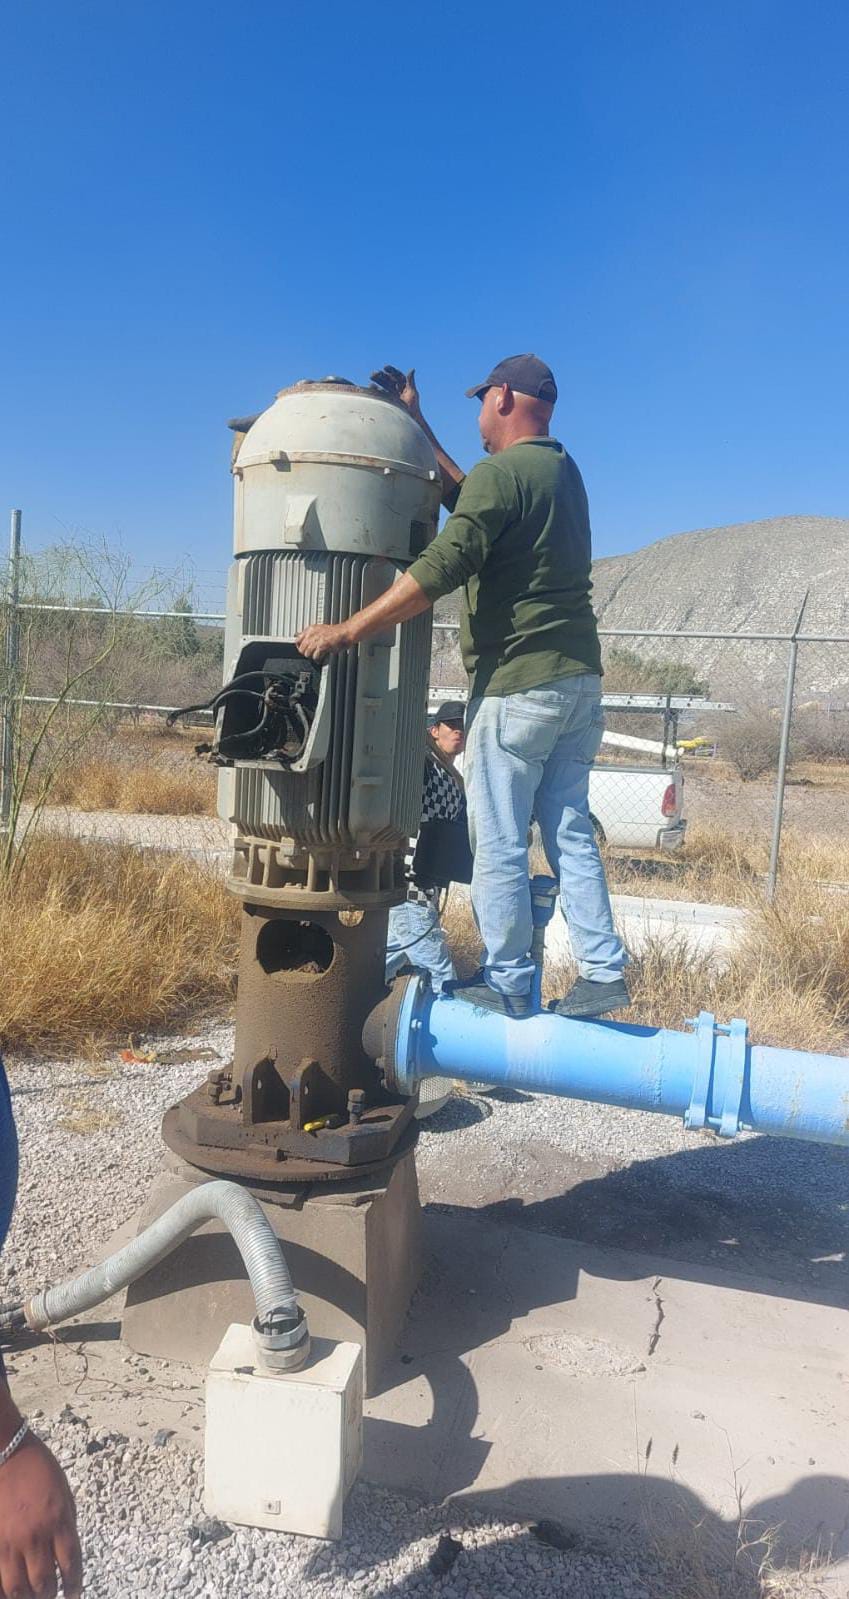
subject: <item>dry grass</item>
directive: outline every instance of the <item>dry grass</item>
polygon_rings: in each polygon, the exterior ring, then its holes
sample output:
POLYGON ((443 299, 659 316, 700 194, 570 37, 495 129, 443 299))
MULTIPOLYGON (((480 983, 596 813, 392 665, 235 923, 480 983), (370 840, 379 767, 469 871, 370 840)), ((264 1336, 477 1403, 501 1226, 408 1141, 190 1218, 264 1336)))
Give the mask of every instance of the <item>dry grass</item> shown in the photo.
MULTIPOLYGON (((674 857, 604 850, 605 867, 612 892, 691 900, 755 909, 763 902, 765 879, 769 861, 769 841, 765 834, 737 833, 698 823, 689 828, 684 849, 674 857)), ((849 883, 849 837, 813 838, 786 828, 781 838, 780 877, 785 888, 849 883)))
MULTIPOLYGON (((680 1028, 684 1019, 705 1008, 724 1021, 738 1015, 748 1020, 753 1041, 826 1053, 841 1053, 849 1047, 849 896, 832 894, 800 878, 787 877, 773 906, 756 905, 737 949, 722 961, 708 953, 693 953, 683 935, 649 938, 632 961, 629 978, 633 1002, 626 1019, 647 1025, 680 1028)), ((442 920, 460 975, 468 975, 479 963, 480 945, 468 902, 454 895, 442 920)), ((565 993, 575 974, 566 964, 552 963, 547 965, 542 993, 545 1001, 565 993)))
POLYGON ((80 1135, 86 1135, 93 1132, 109 1130, 120 1125, 122 1118, 116 1113, 77 1096, 70 1104, 67 1111, 57 1119, 56 1126, 60 1129, 80 1135))
POLYGON ((35 840, 14 886, 0 886, 0 1038, 6 1048, 25 1049, 48 1043, 63 1047, 85 1045, 93 1038, 170 1024, 201 1008, 219 1005, 232 994, 236 952, 238 908, 219 879, 190 862, 116 846, 89 843, 48 835, 35 840))
POLYGON ((689 1509, 683 1492, 679 1507, 666 1494, 658 1505, 647 1490, 643 1507, 642 1530, 657 1569, 673 1599, 812 1599, 825 1593, 832 1565, 827 1555, 817 1552, 801 1554, 794 1569, 788 1568, 781 1557, 781 1529, 749 1516, 740 1494, 734 1514, 729 1521, 689 1509))
POLYGON ((102 810, 163 815, 209 815, 215 812, 215 774, 210 766, 178 759, 167 765, 146 761, 143 754, 138 762, 105 758, 92 758, 69 767, 58 773, 50 794, 50 804, 90 812, 102 810))
MULTIPOLYGON (((684 848, 675 857, 618 853, 608 849, 604 851, 605 866, 611 890, 618 893, 655 896, 661 898, 696 900, 729 905, 751 905, 763 898, 763 883, 769 860, 769 845, 763 835, 725 832, 719 828, 696 824, 688 829, 684 848)), ((786 860, 793 854, 793 845, 787 839, 786 860)))

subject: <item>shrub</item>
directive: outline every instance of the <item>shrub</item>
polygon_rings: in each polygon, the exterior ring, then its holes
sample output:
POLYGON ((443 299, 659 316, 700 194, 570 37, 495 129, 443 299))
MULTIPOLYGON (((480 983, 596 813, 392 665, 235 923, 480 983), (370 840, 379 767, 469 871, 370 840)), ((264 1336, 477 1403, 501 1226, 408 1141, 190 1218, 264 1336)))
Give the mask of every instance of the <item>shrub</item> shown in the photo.
POLYGON ((170 1024, 203 1008, 219 1007, 233 993, 239 908, 218 876, 180 857, 50 835, 35 837, 15 881, 0 884, 0 1039, 6 1048, 29 1048, 44 1042, 73 1047, 94 1036, 113 1035, 170 1024))
POLYGON ((719 747, 721 755, 731 764, 743 781, 752 781, 765 774, 777 769, 781 740, 781 718, 765 707, 751 706, 723 719, 719 734, 719 747))
POLYGON ((608 693, 646 693, 690 695, 704 696, 708 691, 708 684, 685 661, 657 658, 648 654, 640 654, 630 648, 615 645, 606 651, 604 661, 604 690, 608 693))

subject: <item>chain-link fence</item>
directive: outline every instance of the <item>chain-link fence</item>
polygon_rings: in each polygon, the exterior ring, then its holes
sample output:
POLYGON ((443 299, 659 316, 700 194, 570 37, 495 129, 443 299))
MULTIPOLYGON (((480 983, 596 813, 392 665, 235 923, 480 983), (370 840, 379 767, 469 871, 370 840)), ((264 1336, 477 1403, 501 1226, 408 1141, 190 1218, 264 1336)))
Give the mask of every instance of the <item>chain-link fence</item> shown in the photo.
MULTIPOLYGON (((614 887, 656 895, 743 904, 774 895, 780 873, 849 888, 849 637, 805 632, 803 609, 785 634, 601 629, 604 664, 605 738, 591 778, 591 807, 608 850, 608 871, 614 887)), ((435 626, 433 702, 463 684, 457 625, 440 619, 435 626)))
POLYGON ((20 514, 13 512, 10 551, 0 609, 0 865, 38 827, 150 846, 186 849, 203 856, 227 852, 229 830, 215 817, 216 772, 194 756, 194 746, 211 717, 196 716, 191 725, 168 731, 164 718, 171 708, 208 699, 221 684, 223 660, 222 613, 195 611, 182 585, 156 576, 133 588, 126 563, 104 550, 74 544, 32 558, 21 550, 20 514))
MULTIPOLYGON (((739 904, 774 894, 779 871, 849 886, 849 638, 808 634, 802 614, 787 633, 654 632, 602 629, 606 733, 591 779, 591 806, 614 887, 629 892, 739 904)), ((192 610, 188 594, 127 593, 126 575, 92 560, 91 552, 51 573, 20 555, 20 517, 15 513, 0 624, 0 848, 40 810, 43 827, 226 858, 229 829, 215 815, 216 773, 193 753, 206 717, 168 731, 164 716, 172 708, 209 699, 220 685, 223 661, 223 615, 192 610)), ((430 703, 466 695, 456 624, 441 615, 435 619, 430 703)))

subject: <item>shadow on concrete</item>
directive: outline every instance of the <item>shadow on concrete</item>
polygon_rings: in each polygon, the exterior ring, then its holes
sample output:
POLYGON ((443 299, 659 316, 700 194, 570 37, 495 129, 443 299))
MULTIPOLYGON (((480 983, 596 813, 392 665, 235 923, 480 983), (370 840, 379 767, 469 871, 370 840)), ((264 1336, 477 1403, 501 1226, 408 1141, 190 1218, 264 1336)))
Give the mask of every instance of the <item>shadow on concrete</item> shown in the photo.
MULTIPOLYGON (((507 1339, 512 1326, 536 1310, 567 1304, 576 1297, 580 1273, 620 1283, 662 1277, 845 1308, 849 1300, 849 1219, 844 1201, 824 1206, 816 1177, 833 1158, 835 1195, 847 1165, 846 1152, 819 1146, 790 1145, 764 1138, 729 1147, 711 1143, 574 1184, 548 1198, 531 1202, 510 1198, 480 1207, 433 1205, 425 1207, 426 1270, 395 1361, 385 1372, 382 1394, 411 1381, 423 1398, 424 1427, 371 1416, 366 1423, 365 1477, 387 1484, 412 1484, 418 1496, 434 1504, 456 1499, 495 1515, 557 1518, 571 1527, 599 1526, 599 1500, 604 1520, 639 1527, 645 1512, 646 1480, 642 1473, 586 1477, 520 1478, 499 1490, 475 1490, 493 1446, 491 1425, 483 1438, 478 1389, 470 1363, 476 1352, 507 1339), (569 1248, 552 1247, 555 1239, 569 1239, 569 1248)), ((849 1558, 849 1479, 822 1475, 801 1479, 789 1494, 746 1507, 751 1522, 785 1526, 777 1547, 781 1561, 818 1550, 849 1558)), ((651 1479, 661 1510, 684 1529, 698 1522, 726 1553, 737 1531, 675 1480, 651 1479)), ((505 1394, 505 1425, 511 1404, 524 1402, 505 1394)))
MULTIPOLYGON (((538 1150, 538 1162, 551 1162, 554 1193, 536 1201, 509 1197, 474 1208, 449 1207, 455 1214, 567 1238, 604 1249, 640 1253, 664 1272, 672 1258, 676 1273, 708 1284, 729 1273, 746 1276, 749 1290, 849 1309, 849 1150, 762 1137, 725 1147, 710 1138, 703 1146, 644 1161, 564 1187, 564 1165, 568 1183, 568 1157, 558 1150, 538 1150)), ((644 1260, 634 1274, 645 1272, 644 1260)))
MULTIPOLYGON (((847 1552, 845 1526, 849 1505, 849 1480, 835 1476, 810 1476, 799 1481, 784 1495, 762 1499, 747 1508, 745 1521, 716 1514, 697 1494, 668 1479, 639 1472, 547 1480, 528 1478, 515 1481, 502 1491, 469 1495, 462 1500, 412 1511, 409 1539, 386 1548, 387 1559, 414 1540, 427 1539, 429 1554, 443 1529, 464 1545, 447 1581, 450 1591, 498 1596, 521 1591, 534 1595, 603 1592, 604 1572, 582 1573, 585 1557, 610 1560, 611 1592, 620 1593, 624 1567, 642 1594, 641 1574, 653 1598, 676 1599, 683 1593, 713 1594, 718 1599, 759 1599, 771 1590, 757 1572, 766 1554, 776 1568, 804 1569, 809 1561, 842 1560, 847 1552), (528 1528, 509 1532, 494 1542, 477 1546, 463 1536, 488 1519, 526 1520, 530 1525, 555 1514, 571 1546, 561 1551, 540 1542, 528 1528), (622 1514, 603 1525, 586 1523, 585 1506, 622 1505, 622 1514), (537 1558, 528 1565, 529 1549, 537 1558)), ((434 1583, 425 1559, 406 1577, 383 1588, 369 1588, 375 1599, 421 1594, 434 1583)), ((351 1576, 344 1541, 339 1550, 339 1567, 351 1576)))
POLYGON ((121 1337, 121 1321, 117 1318, 107 1322, 80 1322, 64 1323, 48 1332, 33 1332, 28 1329, 3 1335, 0 1345, 11 1356, 44 1346, 53 1339, 59 1345, 72 1346, 76 1343, 99 1343, 119 1345, 121 1337))

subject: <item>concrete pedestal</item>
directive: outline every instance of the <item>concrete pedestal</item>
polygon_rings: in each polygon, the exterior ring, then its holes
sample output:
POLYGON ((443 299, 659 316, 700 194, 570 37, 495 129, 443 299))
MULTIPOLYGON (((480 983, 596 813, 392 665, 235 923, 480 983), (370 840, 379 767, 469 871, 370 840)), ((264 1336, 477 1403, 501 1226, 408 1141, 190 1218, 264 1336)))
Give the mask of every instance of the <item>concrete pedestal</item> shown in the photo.
MULTIPOLYGON (((382 1369, 393 1351, 421 1270, 421 1214, 413 1152, 399 1160, 388 1179, 357 1187, 352 1184, 316 1186, 285 1196, 282 1202, 262 1205, 282 1244, 312 1336, 363 1345, 366 1394, 378 1392, 382 1369)), ((121 1336, 133 1351, 165 1359, 207 1365, 231 1323, 249 1323, 255 1314, 253 1299, 241 1259, 227 1231, 216 1221, 205 1225, 128 1290, 121 1336)), ((140 1232, 204 1176, 174 1158, 138 1219, 140 1232)))

